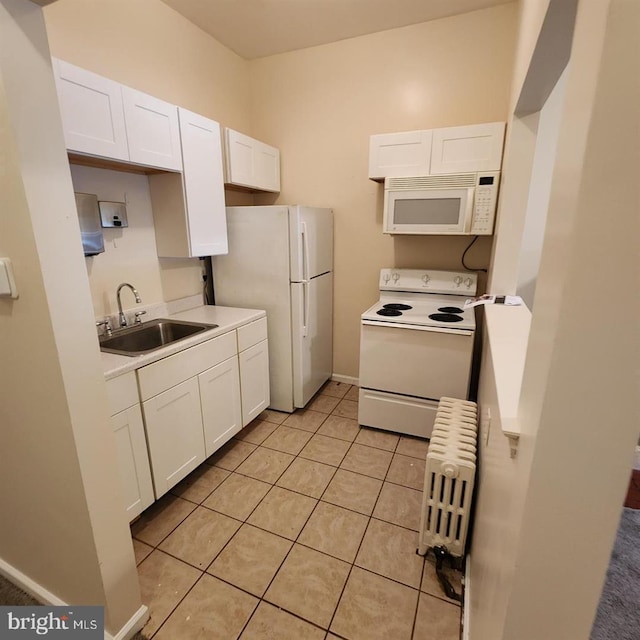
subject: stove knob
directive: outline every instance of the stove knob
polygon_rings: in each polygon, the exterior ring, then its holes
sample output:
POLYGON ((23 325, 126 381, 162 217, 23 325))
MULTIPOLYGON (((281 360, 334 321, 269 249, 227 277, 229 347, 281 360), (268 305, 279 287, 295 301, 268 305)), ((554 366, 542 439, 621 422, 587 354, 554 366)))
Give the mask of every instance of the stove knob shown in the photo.
POLYGON ((461 276, 457 276, 454 278, 454 282, 458 287, 462 283, 463 279, 461 276))
POLYGON ((424 282, 425 286, 429 286, 428 285, 431 279, 429 275, 428 274, 424 274, 422 277, 422 281, 424 282))
POLYGON ((394 283, 397 283, 400 277, 399 273, 395 272, 394 272, 392 276, 394 283))
POLYGON ((469 277, 470 278, 466 278, 464 282, 468 289, 469 288, 470 288, 473 283, 473 280, 469 277))
POLYGON ((385 283, 385 285, 389 281, 391 276, 390 276, 389 272, 384 272, 382 278, 385 283))

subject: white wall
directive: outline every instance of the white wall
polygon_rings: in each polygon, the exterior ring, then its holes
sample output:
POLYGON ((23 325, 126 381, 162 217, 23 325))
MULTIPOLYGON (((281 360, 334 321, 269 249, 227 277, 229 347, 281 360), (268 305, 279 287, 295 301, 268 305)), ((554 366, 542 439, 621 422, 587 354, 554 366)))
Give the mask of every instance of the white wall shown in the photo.
MULTIPOLYGON (((103 228, 105 252, 99 255, 84 258, 92 294, 94 313, 96 317, 115 314, 117 310, 115 295, 119 283, 130 281, 139 291, 145 305, 164 301, 159 263, 157 255, 148 182, 146 175, 71 165, 71 172, 74 191, 98 195, 98 200, 126 202, 129 227, 117 229, 103 228)), ((135 305, 132 294, 126 290, 123 295, 123 307, 129 308, 135 305)))
POLYGON ((0 236, 0 253, 13 259, 19 299, 0 299, 0 420, 3 444, 0 448, 0 571, 19 582, 22 578, 64 602, 104 605, 107 629, 114 634, 142 609, 131 540, 116 473, 116 452, 108 418, 106 390, 97 344, 72 188, 65 150, 43 17, 40 8, 27 0, 0 0, 0 236))
MULTIPOLYGON (((640 419, 637 396, 640 335, 632 322, 612 319, 594 309, 594 296, 604 290, 611 299, 625 299, 627 318, 640 314, 640 297, 629 293, 640 290, 637 238, 640 234, 639 197, 636 178, 640 171, 640 146, 637 105, 640 101, 640 61, 634 51, 640 20, 640 5, 629 0, 582 0, 578 7, 555 163, 518 414, 521 433, 516 459, 510 460, 501 431, 491 432, 488 447, 482 447, 477 519, 471 558, 471 603, 469 637, 473 640, 581 640, 588 639, 625 495, 640 419), (600 225, 604 210, 616 212, 616 228, 600 225)), ((494 407, 502 390, 494 386, 493 372, 485 357, 481 377, 480 404, 494 407)), ((498 235, 497 246, 512 237, 498 235)), ((512 140, 512 159, 519 152, 512 140)))
POLYGON ((529 309, 533 309, 533 302, 544 236, 558 136, 561 120, 566 80, 566 68, 539 113, 534 156, 531 175, 531 181, 520 250, 516 290, 516 294, 522 297, 529 309))
POLYGON ((577 0, 565 0, 561 2, 545 0, 521 0, 520 5, 518 44, 516 50, 500 195, 488 282, 488 290, 496 294, 515 294, 518 286, 520 256, 530 196, 536 198, 535 194, 531 195, 530 190, 540 113, 567 63, 569 57, 577 0))
POLYGON ((504 637, 522 640, 588 638, 601 590, 629 478, 640 419, 637 397, 640 354, 640 334, 632 323, 612 319, 594 309, 593 294, 605 290, 609 299, 627 299, 627 318, 640 314, 640 296, 628 294, 640 290, 638 239, 640 235, 640 199, 636 181, 640 171, 640 130, 637 107, 640 102, 640 59, 637 55, 637 36, 640 25, 640 5, 632 0, 583 1, 579 3, 555 166, 519 413, 522 430, 521 456, 530 463, 530 476, 521 476, 515 492, 523 497, 523 517, 504 637), (602 212, 614 210, 617 227, 602 228, 602 212), (549 544, 549 532, 556 530, 563 544, 549 544))

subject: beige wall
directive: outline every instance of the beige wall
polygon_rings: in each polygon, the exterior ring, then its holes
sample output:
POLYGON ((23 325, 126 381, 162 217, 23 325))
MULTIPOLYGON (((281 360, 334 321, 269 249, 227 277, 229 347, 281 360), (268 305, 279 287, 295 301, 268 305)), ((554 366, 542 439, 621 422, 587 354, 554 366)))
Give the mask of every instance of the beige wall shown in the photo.
MULTIPOLYGON (((52 55, 122 83, 209 117, 224 125, 250 132, 249 70, 247 62, 220 44, 159 0, 59 0, 44 10, 52 55)), ((202 265, 197 259, 158 259, 155 253, 155 238, 150 218, 146 176, 77 167, 73 176, 81 176, 80 185, 99 184, 101 193, 122 194, 128 187, 135 202, 131 202, 132 228, 118 232, 106 230, 107 244, 105 254, 86 259, 96 317, 114 312, 115 305, 115 289, 120 282, 130 280, 139 288, 145 304, 172 300, 200 293, 202 265)), ((253 204, 252 196, 227 191, 228 204, 253 204)))
MULTIPOLYGON (((370 134, 506 120, 516 28, 516 5, 508 5, 252 61, 251 75, 253 135, 282 149, 282 189, 278 203, 332 206, 335 216, 334 373, 358 377, 359 315, 376 300, 379 268, 391 266, 413 268, 460 268, 460 257, 470 238, 423 237, 393 237, 382 235, 382 186, 368 180, 368 147, 370 134)), ((492 240, 482 238, 467 255, 469 265, 487 268, 492 240)))
MULTIPOLYGON (((103 229, 105 252, 99 255, 84 258, 89 279, 95 317, 113 315, 117 312, 116 297, 117 286, 123 282, 131 282, 138 290, 145 305, 164 301, 163 286, 160 270, 160 260, 157 256, 148 181, 145 175, 72 165, 71 169, 74 191, 98 195, 98 200, 126 202, 129 227, 118 229, 103 229)), ((135 305, 133 295, 125 290, 122 299, 125 310, 135 305)), ((191 291, 176 291, 173 296, 169 295, 167 300, 197 293, 197 279, 191 291)), ((191 267, 191 260, 176 260, 177 266, 191 267)))
MULTIPOLYGON (((640 142, 636 106, 640 98, 638 59, 634 52, 640 15, 640 6, 628 0, 580 1, 578 8, 544 240, 518 414, 522 434, 516 460, 509 459, 494 411, 488 447, 482 449, 477 518, 471 557, 471 600, 469 636, 472 640, 579 640, 588 638, 602 586, 628 482, 640 417, 636 399, 640 336, 632 323, 610 321, 605 314, 594 312, 593 293, 604 290, 611 299, 627 299, 630 318, 640 312, 640 299, 628 293, 638 290, 638 195, 634 177, 640 169, 640 142), (624 233, 601 227, 601 212, 613 204, 624 233)), ((481 378, 481 411, 495 407, 496 390, 490 363, 485 360, 481 378)), ((530 43, 532 24, 520 24, 530 43)))
POLYGON ((133 550, 115 469, 116 453, 108 417, 106 390, 95 335, 89 289, 81 252, 77 217, 68 215, 74 204, 41 8, 25 0, 1 0, 0 5, 0 167, 0 254, 12 258, 19 299, 0 299, 0 422, 3 431, 0 452, 0 572, 29 581, 69 604, 104 604, 108 630, 116 633, 141 607, 133 550))
POLYGON ((248 63, 225 47, 159 0, 59 0, 44 10, 52 55, 167 101, 174 103, 242 131, 249 130, 249 106, 248 63))

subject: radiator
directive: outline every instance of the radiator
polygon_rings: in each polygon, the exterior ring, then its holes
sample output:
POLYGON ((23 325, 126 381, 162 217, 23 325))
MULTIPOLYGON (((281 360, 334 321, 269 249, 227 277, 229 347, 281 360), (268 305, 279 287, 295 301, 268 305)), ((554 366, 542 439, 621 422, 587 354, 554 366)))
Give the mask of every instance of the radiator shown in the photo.
POLYGON ((426 459, 425 476, 419 538, 418 554, 425 555, 429 548, 444 546, 451 556, 464 557, 476 468, 477 422, 477 405, 472 402, 443 396, 439 403, 426 459))

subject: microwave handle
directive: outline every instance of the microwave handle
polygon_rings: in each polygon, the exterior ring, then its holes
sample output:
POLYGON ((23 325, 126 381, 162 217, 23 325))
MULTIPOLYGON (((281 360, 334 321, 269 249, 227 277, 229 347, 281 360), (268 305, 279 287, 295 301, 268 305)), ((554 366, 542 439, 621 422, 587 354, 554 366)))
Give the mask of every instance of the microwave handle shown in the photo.
POLYGON ((470 234, 473 223, 475 208, 475 188, 466 189, 467 195, 465 204, 464 217, 464 234, 470 234))

